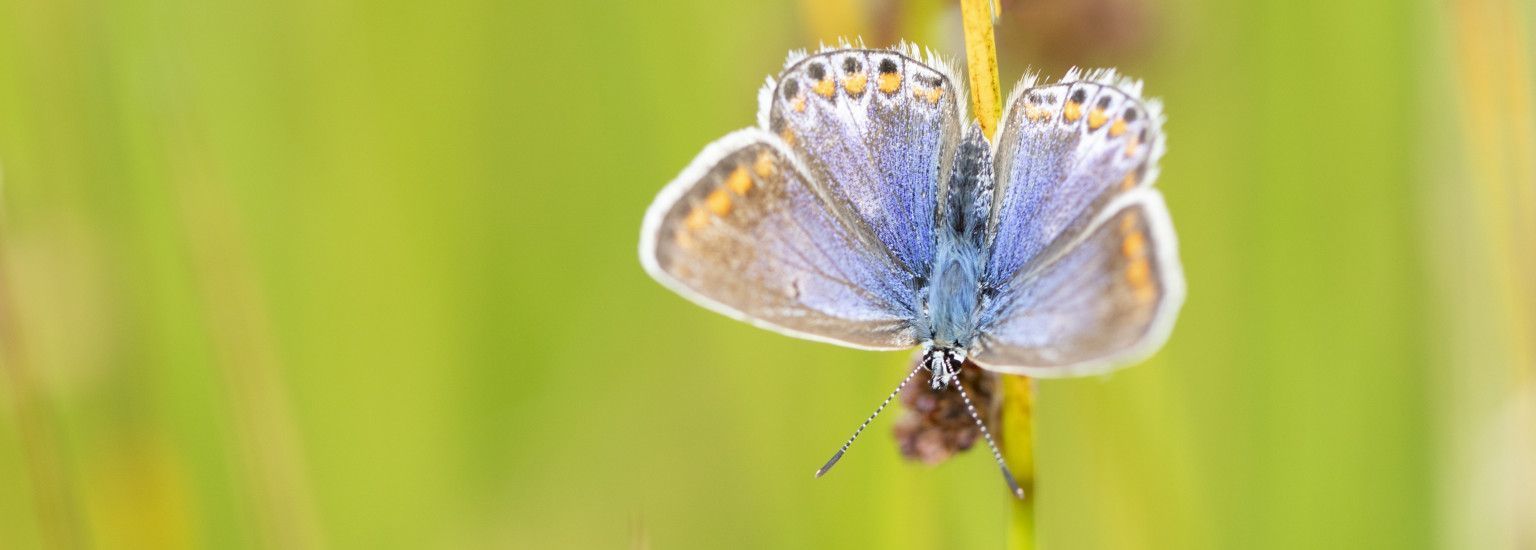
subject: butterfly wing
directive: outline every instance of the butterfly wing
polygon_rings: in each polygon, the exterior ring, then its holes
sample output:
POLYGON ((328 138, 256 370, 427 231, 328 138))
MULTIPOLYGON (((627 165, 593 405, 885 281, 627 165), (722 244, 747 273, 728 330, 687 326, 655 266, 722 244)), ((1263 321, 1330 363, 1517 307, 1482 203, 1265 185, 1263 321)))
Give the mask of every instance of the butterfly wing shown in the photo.
POLYGON ((1057 377, 1099 373, 1149 356, 1166 340, 1183 298, 1184 286, 1173 229, 1160 194, 1150 188, 1119 195, 1089 223, 1077 239, 1060 247, 1060 254, 1020 275, 1000 290, 976 343, 973 359, 991 370, 1037 377, 1057 377))
POLYGON ((1160 194, 1150 188, 1163 150, 1159 105, 1139 99, 1139 84, 1117 78, 1110 72, 1093 72, 1082 78, 1074 72, 1061 82, 1037 87, 1027 81, 1010 100, 995 147, 994 164, 997 182, 988 234, 990 252, 983 277, 993 296, 982 309, 975 361, 995 370, 1037 376, 1060 376, 1102 371, 1145 357, 1162 344, 1182 302, 1184 287, 1173 230, 1160 194))
POLYGON ((658 198, 647 217, 641 256, 652 275, 687 297, 723 313, 796 336, 859 347, 886 349, 909 347, 918 343, 913 326, 919 311, 917 292, 924 284, 933 258, 937 207, 958 140, 963 93, 949 71, 935 59, 920 63, 916 49, 872 50, 845 46, 808 55, 793 55, 778 78, 770 80, 760 94, 759 129, 743 130, 712 145, 658 198), (732 182, 741 182, 747 193, 735 193, 732 182))
POLYGON ((760 100, 760 124, 781 137, 805 163, 811 177, 822 184, 836 206, 850 213, 892 253, 901 266, 918 277, 926 277, 934 255, 937 206, 950 171, 961 129, 963 92, 945 65, 930 56, 922 63, 915 48, 907 47, 890 50, 847 48, 828 50, 804 57, 793 56, 780 76, 765 87, 760 100))
POLYGON ((1154 183, 1157 160, 1163 150, 1160 107, 1155 103, 1144 104, 1138 97, 1140 85, 1105 71, 1081 77, 1073 71, 1061 82, 1035 87, 1028 76, 1008 103, 994 149, 996 193, 989 240, 993 249, 985 272, 991 282, 1006 281, 1058 240, 1069 240, 1115 195, 1154 183))
POLYGON ((690 166, 662 191, 646 213, 640 247, 641 262, 654 278, 685 297, 715 311, 796 337, 870 349, 900 349, 917 344, 911 323, 914 315, 912 279, 878 243, 844 213, 840 212, 787 145, 773 134, 754 128, 735 132, 706 147, 690 166))

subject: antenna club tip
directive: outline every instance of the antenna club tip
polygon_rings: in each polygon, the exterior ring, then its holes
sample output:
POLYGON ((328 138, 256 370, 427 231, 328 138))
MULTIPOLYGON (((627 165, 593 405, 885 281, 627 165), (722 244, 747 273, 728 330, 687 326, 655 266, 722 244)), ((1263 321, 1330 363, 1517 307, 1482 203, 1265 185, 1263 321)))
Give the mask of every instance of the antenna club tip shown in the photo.
POLYGON ((820 478, 833 467, 844 454, 844 450, 840 450, 833 455, 829 461, 816 471, 815 478, 820 478))
POLYGON ((1026 496, 1024 490, 1017 482, 1012 474, 1004 464, 1000 462, 999 464, 1001 472, 1004 477, 1007 484, 1016 498, 1023 500, 1026 496))

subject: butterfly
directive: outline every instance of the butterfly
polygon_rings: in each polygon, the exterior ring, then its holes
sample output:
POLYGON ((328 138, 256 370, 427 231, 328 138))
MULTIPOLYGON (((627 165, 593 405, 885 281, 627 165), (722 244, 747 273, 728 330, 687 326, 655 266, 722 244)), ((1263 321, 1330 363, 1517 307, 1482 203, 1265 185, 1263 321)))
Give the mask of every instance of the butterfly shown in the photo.
POLYGON ((792 52, 778 78, 770 78, 760 91, 757 126, 733 132, 710 144, 654 200, 643 219, 639 255, 645 270, 666 287, 709 309, 789 336, 871 350, 922 349, 920 362, 817 474, 830 470, 864 428, 919 371, 927 369, 933 389, 957 388, 1016 496, 1023 496, 956 375, 967 359, 993 372, 1047 378, 1101 373, 1144 359, 1166 342, 1186 292, 1174 232, 1162 195, 1153 187, 1164 146, 1160 103, 1141 97, 1141 84, 1109 70, 1073 71, 1054 83, 1027 74, 1010 94, 994 140, 966 112, 966 93, 948 64, 913 45, 873 50, 845 44, 811 54, 792 52))

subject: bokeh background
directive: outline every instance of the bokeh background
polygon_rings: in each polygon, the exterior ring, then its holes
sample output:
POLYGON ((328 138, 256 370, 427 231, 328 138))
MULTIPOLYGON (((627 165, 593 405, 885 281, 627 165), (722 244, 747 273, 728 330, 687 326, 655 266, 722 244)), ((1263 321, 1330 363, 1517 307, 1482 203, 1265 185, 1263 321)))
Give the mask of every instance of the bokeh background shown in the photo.
MULTIPOLYGON (((827 479, 810 475, 901 375, 908 356, 844 350, 760 331, 699 309, 649 281, 634 258, 640 218, 651 197, 709 141, 754 121, 756 89, 791 50, 854 34, 877 46, 906 37, 963 60, 957 6, 945 1, 661 2, 0 0, 0 548, 996 548, 1008 545, 1009 501, 987 456, 973 451, 934 469, 901 460, 883 418, 827 479)), ((1151 362, 1110 376, 1038 384, 1038 507, 1041 548, 1536 548, 1536 122, 1534 8, 1522 0, 1004 0, 997 33, 1005 88, 1030 65, 1058 75, 1071 65, 1120 66, 1165 100, 1169 146, 1160 181, 1180 235, 1190 295, 1169 345, 1151 362)))

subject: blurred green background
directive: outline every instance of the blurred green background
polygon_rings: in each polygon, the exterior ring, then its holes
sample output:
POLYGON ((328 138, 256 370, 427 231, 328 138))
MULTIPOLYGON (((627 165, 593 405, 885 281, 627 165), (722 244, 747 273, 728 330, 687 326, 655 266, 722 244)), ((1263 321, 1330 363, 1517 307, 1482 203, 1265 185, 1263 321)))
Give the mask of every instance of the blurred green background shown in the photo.
MULTIPOLYGON (((905 37, 962 60, 958 8, 948 1, 659 2, 0 0, 0 548, 597 548, 1004 547, 1010 504, 987 455, 972 452, 934 469, 901 461, 883 418, 827 479, 810 475, 902 375, 908 356, 843 350, 759 331, 695 307, 646 278, 634 257, 640 218, 651 197, 711 139, 754 122, 756 89, 790 50, 857 33, 876 46, 905 37)), ((998 31, 1005 89, 1030 65, 1059 76, 1069 65, 1120 66, 1165 100, 1169 146, 1160 180, 1181 238, 1190 296, 1169 345, 1150 363, 1109 376, 1038 384, 1038 510, 1041 548, 1536 548, 1536 191, 1532 5, 1518 0, 1433 1, 1005 0, 998 31)))

